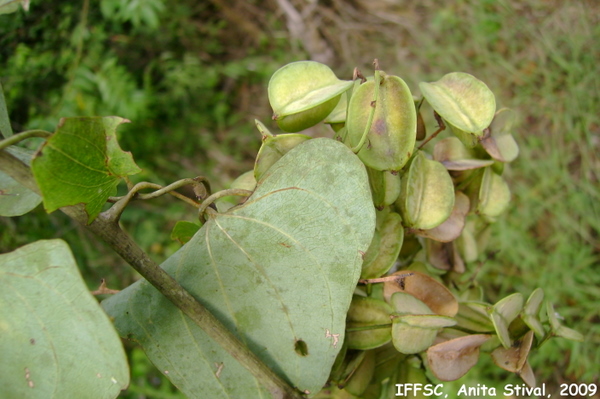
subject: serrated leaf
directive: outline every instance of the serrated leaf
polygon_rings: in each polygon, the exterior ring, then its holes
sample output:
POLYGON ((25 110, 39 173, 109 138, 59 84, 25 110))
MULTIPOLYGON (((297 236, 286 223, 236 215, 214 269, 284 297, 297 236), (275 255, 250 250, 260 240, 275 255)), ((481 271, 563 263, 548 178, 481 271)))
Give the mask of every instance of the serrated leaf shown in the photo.
MULTIPOLYGON (((302 391, 317 392, 325 382, 344 339, 346 314, 359 276, 362 260, 360 253, 366 251, 374 231, 375 217, 364 166, 346 146, 333 140, 321 138, 307 141, 291 150, 276 163, 244 204, 209 219, 192 240, 161 266, 195 296, 272 369, 302 391)), ((252 398, 266 396, 256 379, 143 279, 104 302, 105 309, 112 316, 121 335, 140 342, 150 358, 189 398, 252 398), (217 376, 215 364, 223 366, 217 376)))
POLYGON ((494 116, 496 109, 495 99, 494 95, 485 83, 469 74, 460 72, 453 72, 444 76, 438 81, 429 83, 423 82, 419 84, 422 94, 435 111, 446 121, 463 131, 479 136, 483 135, 483 130, 489 126, 494 116))
POLYGON ((32 162, 32 171, 42 194, 46 211, 51 212, 61 207, 83 203, 88 216, 88 223, 92 222, 100 212, 108 197, 115 195, 117 185, 123 177, 134 174, 140 171, 129 152, 122 151, 117 143, 116 130, 119 125, 128 121, 119 117, 83 117, 79 118, 62 118, 55 133, 42 145, 32 162))
POLYGON ((89 292, 82 279, 68 245, 63 240, 47 240, 34 243, 0 256, 0 329, 2 337, 0 341, 0 383, 3 398, 73 398, 90 397, 92 392, 94 398, 116 398, 121 390, 127 387, 129 380, 128 364, 120 340, 107 316, 89 292))
MULTIPOLYGON (((0 171, 0 216, 5 216, 10 217, 22 215, 32 210, 40 204, 42 200, 40 196, 33 192, 16 181, 10 176, 0 171)), ((5 150, 10 153, 25 163, 30 165, 31 155, 17 147, 10 147, 5 150)))

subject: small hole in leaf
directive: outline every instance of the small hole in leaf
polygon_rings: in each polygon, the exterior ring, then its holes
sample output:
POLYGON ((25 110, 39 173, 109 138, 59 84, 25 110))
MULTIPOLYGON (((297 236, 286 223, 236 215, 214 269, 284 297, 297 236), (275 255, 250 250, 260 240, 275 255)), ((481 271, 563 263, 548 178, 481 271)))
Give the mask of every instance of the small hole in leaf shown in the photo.
POLYGON ((308 354, 308 347, 306 343, 302 340, 300 339, 295 342, 295 347, 294 349, 297 354, 301 356, 307 356, 308 354))

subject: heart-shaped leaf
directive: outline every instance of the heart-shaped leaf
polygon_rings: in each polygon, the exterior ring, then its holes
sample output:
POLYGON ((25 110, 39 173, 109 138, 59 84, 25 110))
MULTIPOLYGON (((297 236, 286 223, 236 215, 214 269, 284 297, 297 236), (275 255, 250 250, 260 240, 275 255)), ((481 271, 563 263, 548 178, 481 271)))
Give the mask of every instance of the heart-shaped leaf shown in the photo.
POLYGON ((122 177, 140 172, 130 153, 122 151, 117 142, 116 130, 119 125, 128 121, 119 117, 83 117, 79 118, 62 118, 55 133, 42 145, 32 162, 32 169, 36 182, 42 193, 45 208, 48 213, 61 207, 83 203, 88 216, 88 223, 91 223, 100 212, 108 197, 116 194, 116 188, 122 177))
POLYGON ((10 253, 0 255, 0 326, 1 331, 0 348, 0 385, 4 398, 79 398, 92 396, 96 398, 116 398, 129 382, 129 373, 127 361, 121 342, 110 321, 89 292, 82 279, 68 245, 63 240, 48 240, 35 242, 10 253))
POLYGON ((454 72, 443 76, 440 80, 431 83, 421 82, 419 86, 423 95, 435 111, 445 120, 462 131, 482 137, 484 131, 491 123, 496 110, 495 98, 493 92, 480 80, 469 74, 460 72, 454 72))
MULTIPOLYGON (((317 392, 325 382, 344 338, 346 316, 362 265, 361 253, 367 250, 374 231, 375 217, 364 166, 346 146, 333 140, 321 138, 306 141, 288 152, 264 174, 254 193, 244 204, 209 219, 199 232, 179 251, 161 265, 229 328, 259 357, 272 369, 302 391, 317 392)), ((122 335, 140 342, 153 362, 190 398, 260 397, 266 393, 248 372, 143 279, 105 301, 104 305, 122 335)))

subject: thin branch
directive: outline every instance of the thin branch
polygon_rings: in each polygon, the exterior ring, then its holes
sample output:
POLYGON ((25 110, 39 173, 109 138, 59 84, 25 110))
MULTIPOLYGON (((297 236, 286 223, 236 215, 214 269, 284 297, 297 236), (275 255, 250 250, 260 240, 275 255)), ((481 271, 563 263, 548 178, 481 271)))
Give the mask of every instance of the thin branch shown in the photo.
POLYGON ((253 192, 249 190, 232 188, 233 189, 228 189, 216 192, 204 200, 200 206, 198 211, 199 219, 203 224, 206 220, 204 215, 210 205, 216 200, 223 197, 230 196, 242 196, 246 197, 250 196, 253 192))
MULTIPOLYGON (((91 224, 87 225, 88 216, 82 204, 60 208, 60 210, 94 233, 105 242, 162 294, 168 299, 243 366, 270 392, 273 398, 290 399, 299 399, 303 396, 272 371, 212 314, 144 252, 119 226, 117 222, 109 219, 105 213, 101 213, 91 224)), ((39 190, 29 168, 19 160, 5 151, 0 151, 0 168, 22 185, 39 194, 39 190)))
POLYGON ((418 150, 420 150, 430 141, 434 138, 442 131, 446 129, 446 126, 441 117, 434 110, 434 116, 436 120, 438 123, 438 130, 437 130, 426 139, 422 142, 418 148, 418 150))
POLYGON ((30 130, 26 131, 10 136, 10 137, 0 141, 0 151, 10 146, 18 143, 26 139, 34 137, 41 137, 46 138, 52 135, 53 133, 42 130, 30 130))

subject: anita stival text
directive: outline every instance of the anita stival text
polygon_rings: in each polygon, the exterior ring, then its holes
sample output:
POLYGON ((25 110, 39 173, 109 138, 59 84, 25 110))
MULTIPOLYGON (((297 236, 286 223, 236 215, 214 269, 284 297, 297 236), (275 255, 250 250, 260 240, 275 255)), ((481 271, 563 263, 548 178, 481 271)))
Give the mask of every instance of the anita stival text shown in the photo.
MULTIPOLYGON (((530 387, 524 384, 519 385, 513 384, 509 384, 505 385, 502 392, 494 387, 489 387, 484 384, 478 384, 474 386, 463 384, 455 395, 461 397, 494 397, 499 395, 503 397, 505 396, 516 397, 547 397, 545 383, 537 387, 530 387)), ((412 384, 408 383, 406 384, 396 384, 396 397, 409 396, 413 397, 418 395, 448 398, 448 393, 444 391, 444 384, 420 384, 416 383, 412 384)))

